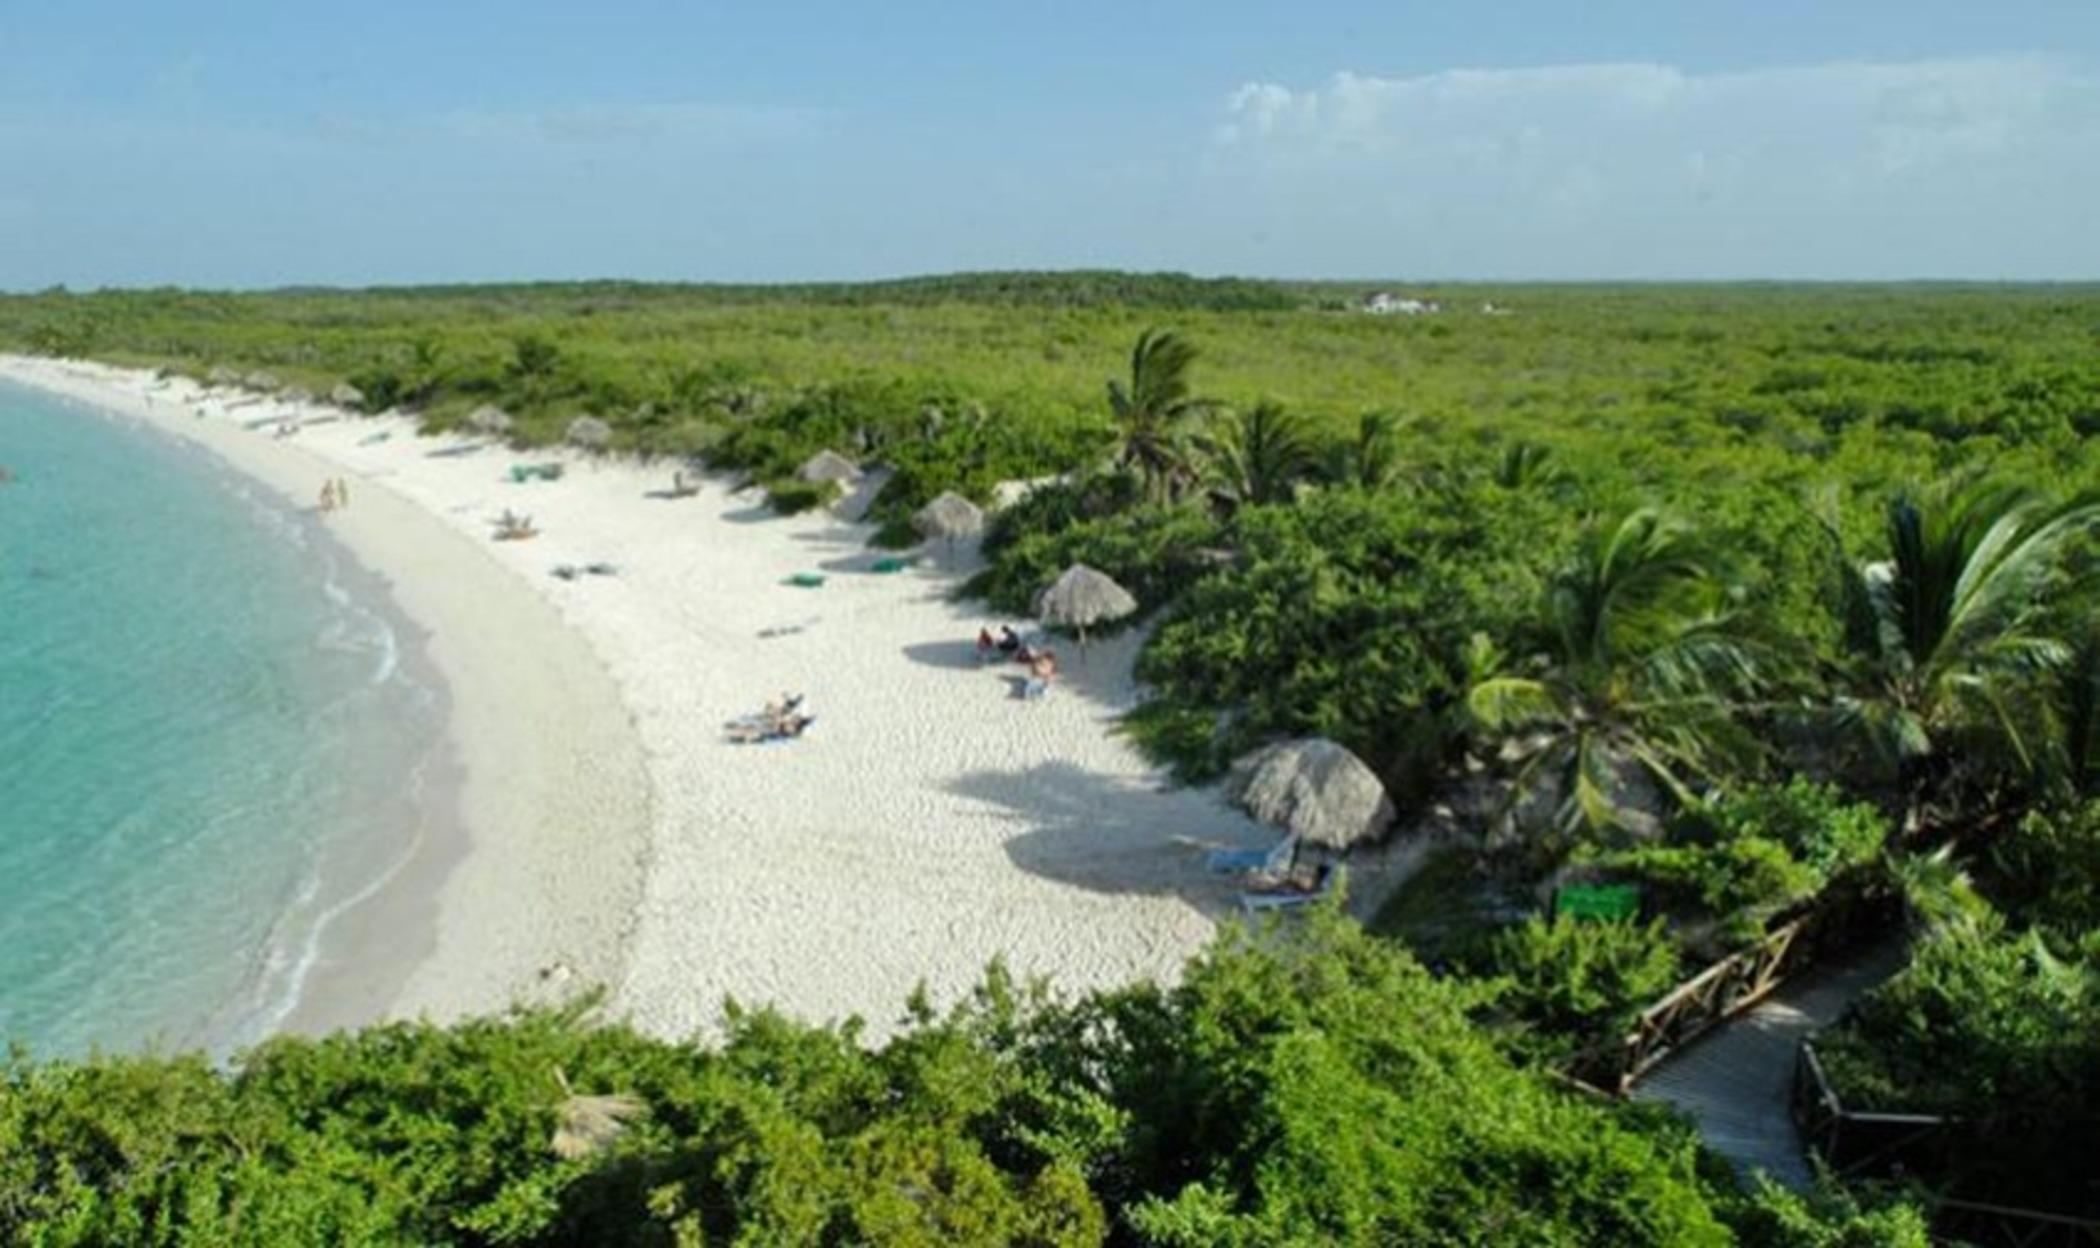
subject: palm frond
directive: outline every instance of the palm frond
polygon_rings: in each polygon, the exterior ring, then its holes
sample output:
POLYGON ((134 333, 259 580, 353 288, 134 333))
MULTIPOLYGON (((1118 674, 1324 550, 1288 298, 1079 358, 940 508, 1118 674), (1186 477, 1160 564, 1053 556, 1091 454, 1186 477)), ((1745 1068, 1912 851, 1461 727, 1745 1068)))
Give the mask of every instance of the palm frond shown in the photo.
POLYGON ((1507 731, 1562 717, 1562 710, 1545 683, 1535 679, 1504 676, 1481 680, 1468 691, 1467 710, 1481 726, 1491 731, 1507 731))

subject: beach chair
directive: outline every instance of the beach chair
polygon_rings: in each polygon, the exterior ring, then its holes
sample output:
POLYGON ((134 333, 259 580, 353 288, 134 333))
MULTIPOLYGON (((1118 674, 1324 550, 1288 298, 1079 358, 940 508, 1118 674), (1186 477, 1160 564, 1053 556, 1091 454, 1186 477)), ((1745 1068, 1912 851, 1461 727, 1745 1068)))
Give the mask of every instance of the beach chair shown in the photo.
POLYGON ((916 563, 916 558, 908 556, 887 556, 875 560, 871 566, 871 572, 878 574, 893 574, 908 569, 916 563))
POLYGON ((1268 849, 1228 850, 1214 850, 1207 856, 1206 864, 1209 871, 1216 874, 1258 874, 1279 875, 1288 869, 1296 848, 1295 838, 1287 836, 1268 849))
POLYGON ((797 572, 786 578, 783 583, 790 586, 801 588, 815 588, 820 587, 825 583, 826 577, 822 574, 806 572, 797 572))
POLYGON ((1315 883, 1309 888, 1287 885, 1279 888, 1241 891, 1238 901, 1243 912, 1251 915, 1299 908, 1326 897, 1332 890, 1336 871, 1324 863, 1318 870, 1315 883))

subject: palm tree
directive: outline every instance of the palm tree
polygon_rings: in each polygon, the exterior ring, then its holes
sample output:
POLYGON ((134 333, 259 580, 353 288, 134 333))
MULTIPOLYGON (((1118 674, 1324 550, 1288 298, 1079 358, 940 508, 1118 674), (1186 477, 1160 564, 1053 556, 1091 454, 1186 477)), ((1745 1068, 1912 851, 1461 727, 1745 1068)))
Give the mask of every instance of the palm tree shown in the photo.
POLYGON ((1567 471, 1557 460, 1551 448, 1530 441, 1517 441, 1506 446, 1492 474, 1494 481, 1505 489, 1522 490, 1555 486, 1567 480, 1567 471))
POLYGON ((1759 656, 1738 615, 1727 608, 1729 575, 1717 555, 1688 529, 1645 507, 1593 525, 1570 562, 1546 587, 1540 620, 1545 651, 1524 674, 1483 675, 1470 689, 1467 707, 1479 727, 1512 740, 1523 759, 1514 798, 1530 797, 1550 778, 1562 797, 1556 820, 1565 833, 1632 828, 1638 821, 1624 803, 1630 766, 1681 802, 1693 801, 1692 782, 1713 777, 1723 764, 1755 753, 1754 739, 1735 721, 1736 705, 1760 686, 1759 656))
POLYGON ((1188 461, 1184 432, 1191 419, 1211 406, 1207 401, 1191 398, 1188 371, 1197 353, 1193 346, 1172 332, 1148 329, 1139 336, 1131 356, 1129 384, 1113 380, 1108 383, 1108 398, 1117 426, 1120 446, 1119 463, 1138 472, 1148 497, 1157 501, 1171 500, 1188 478, 1188 461))
POLYGON ((1389 487, 1398 480, 1403 468, 1399 437, 1401 422, 1395 414, 1387 411, 1370 411, 1360 414, 1354 436, 1331 448, 1326 475, 1330 481, 1374 491, 1389 487))
POLYGON ((1248 409, 1223 415, 1196 443, 1204 453, 1216 496, 1229 508, 1285 502, 1291 498, 1297 484, 1312 474, 1315 461, 1305 420, 1274 402, 1266 400, 1248 409))
POLYGON ((1824 521, 1838 556, 1838 603, 1845 651, 1836 676, 1846 693, 1836 702, 1840 720, 1879 756, 1896 764, 1913 828, 1936 788, 1955 777, 1952 738, 1980 748, 1964 750, 1973 779, 1979 762, 2011 761, 2016 772, 2033 776, 2047 768, 2049 753, 2066 742, 2078 692, 2069 679, 2078 647, 2063 635, 2057 603, 2082 598, 2094 585, 2093 571, 2069 571, 2063 556, 2070 541, 2100 521, 2100 500, 2082 498, 2054 504, 2023 488, 1982 483, 1899 495, 1889 504, 1885 523, 1890 559, 1867 564, 1849 556, 1834 521, 1824 521), (2069 701, 2047 714, 2050 686, 2069 701))

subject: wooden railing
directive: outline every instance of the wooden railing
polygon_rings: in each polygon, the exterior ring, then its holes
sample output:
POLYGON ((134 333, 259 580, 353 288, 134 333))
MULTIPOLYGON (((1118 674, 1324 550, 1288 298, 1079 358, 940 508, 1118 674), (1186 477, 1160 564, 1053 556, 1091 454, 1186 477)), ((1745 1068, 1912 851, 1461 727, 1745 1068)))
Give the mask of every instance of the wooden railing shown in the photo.
POLYGON ((1812 1042, 1804 1040, 1798 1050, 1790 1100, 1791 1115, 1805 1147, 1821 1158, 1838 1177, 1936 1173, 1943 1168, 1950 1128, 1960 1127, 1960 1120, 1936 1115, 1847 1110, 1826 1075, 1812 1042))
POLYGON ((1730 1018, 1760 1002, 1812 957, 1821 915, 1812 911, 1771 930, 1755 943, 1712 964, 1643 1011, 1625 1036, 1580 1054, 1570 1070, 1575 1078, 1615 1095, 1625 1095, 1641 1076, 1685 1045, 1730 1018))
MULTIPOLYGON (((1805 1040, 1799 1048, 1790 1101, 1792 1116, 1804 1145, 1839 1178, 1900 1178, 1924 1182, 1928 1188, 1948 1171, 1955 1150, 1965 1147, 1968 1124, 1961 1119, 1929 1114, 1870 1112, 1847 1109, 1826 1074, 1812 1043, 1805 1040)), ((1928 1197, 1935 1240, 1995 1248, 2100 1248, 2100 1222, 2077 1216, 1956 1198, 1940 1193, 1928 1197)))

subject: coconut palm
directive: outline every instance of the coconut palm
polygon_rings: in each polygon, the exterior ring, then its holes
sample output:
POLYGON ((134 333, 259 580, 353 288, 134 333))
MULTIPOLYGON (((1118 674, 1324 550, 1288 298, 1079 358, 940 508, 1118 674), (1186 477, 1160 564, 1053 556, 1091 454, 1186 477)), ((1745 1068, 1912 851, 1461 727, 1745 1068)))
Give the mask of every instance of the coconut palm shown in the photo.
POLYGON ((1492 473, 1492 479, 1505 489, 1518 490, 1550 488, 1567 480, 1567 471, 1558 461, 1551 448, 1535 442, 1517 441, 1506 446, 1492 473))
POLYGON ((1329 449, 1326 478, 1336 484, 1353 485, 1369 491, 1384 489, 1398 481, 1404 466, 1400 446, 1401 421, 1393 412, 1370 411, 1360 414, 1353 436, 1329 449))
POLYGON ((1298 483, 1313 474, 1315 459, 1304 420, 1273 401, 1264 401, 1244 410, 1221 415, 1197 441, 1205 459, 1214 494, 1230 507, 1288 502, 1298 483))
POLYGON ((1188 372, 1196 354, 1194 346, 1171 332, 1149 329, 1140 335, 1132 352, 1129 383, 1112 380, 1108 383, 1108 397, 1118 430, 1120 464, 1138 471, 1148 497, 1156 501, 1171 500, 1188 478, 1188 462, 1185 433, 1190 420, 1209 408, 1209 402, 1191 397, 1188 372))
POLYGON ((1522 761, 1514 798, 1526 798, 1553 784, 1561 798, 1556 820, 1564 832, 1634 827, 1640 820, 1625 801, 1640 774, 1682 803, 1693 800, 1692 785, 1755 751, 1754 739, 1736 722, 1736 706, 1759 686, 1759 652, 1728 602, 1729 574, 1714 552, 1686 527, 1644 507, 1593 525, 1568 565, 1546 586, 1540 623, 1544 651, 1525 672, 1483 675, 1470 689, 1467 706, 1479 728, 1508 739, 1522 761))
MULTIPOLYGON (((2008 761, 2019 774, 2039 775, 2076 709, 2067 703, 2052 715, 2045 700, 2052 684, 2073 671, 2077 647, 2061 630, 2063 603, 2082 599, 2093 588, 2094 573, 2069 569, 2063 556, 2070 541, 2100 521, 2100 500, 2049 501, 2024 488, 1979 482, 1899 495, 1888 505, 1885 523, 1890 559, 1864 563, 1849 556, 1834 521, 1825 521, 1838 557, 1838 603, 1845 651, 1836 676, 1845 693, 1837 701, 1839 717, 1855 739, 1897 766, 1913 827, 1939 787, 1954 780, 1956 739, 1971 779, 2008 761)), ((2076 697, 2075 685, 2058 685, 2060 694, 2076 697)))

